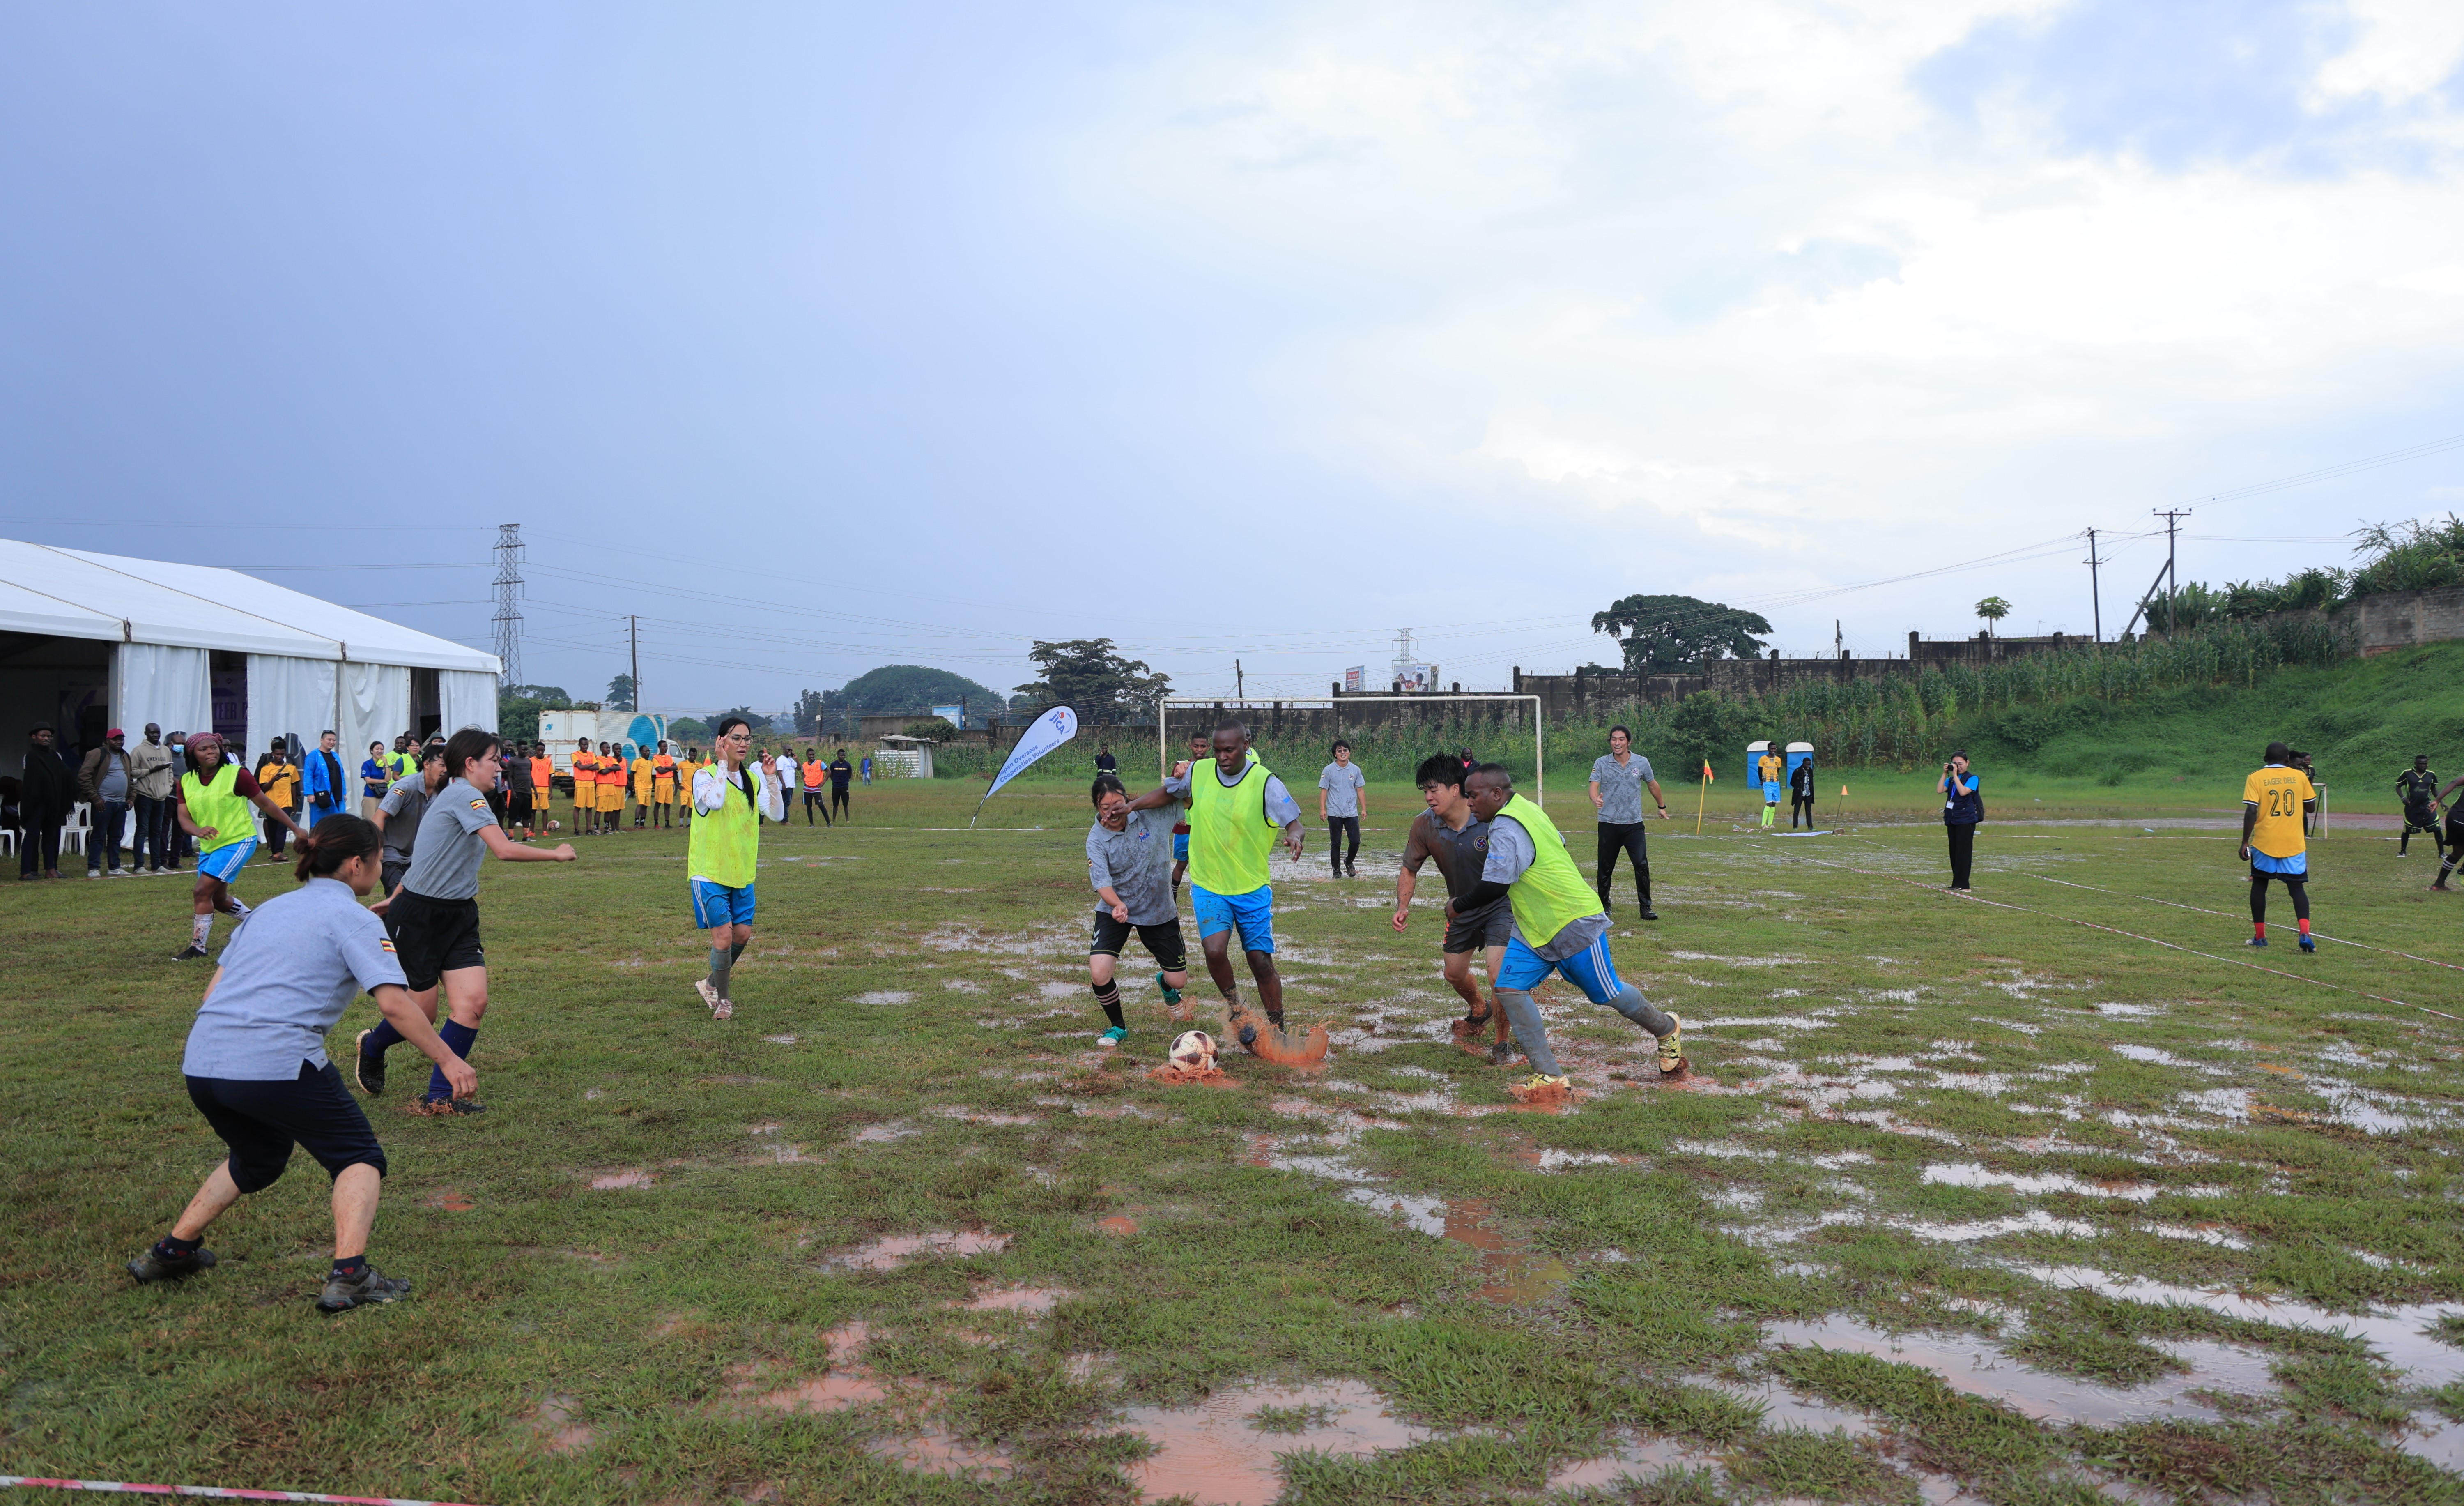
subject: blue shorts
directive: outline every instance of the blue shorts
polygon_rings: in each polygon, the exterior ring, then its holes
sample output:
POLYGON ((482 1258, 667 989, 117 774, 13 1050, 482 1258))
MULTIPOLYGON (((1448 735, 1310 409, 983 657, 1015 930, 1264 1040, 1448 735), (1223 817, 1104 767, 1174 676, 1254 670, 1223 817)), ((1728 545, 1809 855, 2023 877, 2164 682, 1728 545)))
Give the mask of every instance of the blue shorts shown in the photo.
POLYGON ((1608 1004, 1621 995, 1625 986, 1616 974, 1604 935, 1583 951, 1558 962, 1543 961, 1518 934, 1509 939, 1494 987, 1527 992, 1555 971, 1576 985, 1593 1004, 1608 1004))
POLYGON ((752 926, 756 913, 755 886, 729 887, 702 879, 689 881, 695 925, 704 930, 737 924, 752 926))
POLYGON ((1173 855, 1176 862, 1184 863, 1188 860, 1190 832, 1178 832, 1174 835, 1173 855))
POLYGON ((2275 857, 2253 847, 2251 860, 2254 872, 2298 877, 2306 876, 2306 851, 2287 857, 2275 857))
POLYGON ((253 856, 260 843, 254 838, 247 838, 212 850, 200 855, 197 867, 197 874, 229 883, 233 880, 253 856))
POLYGON ((1778 804, 1782 797, 1783 786, 1776 782, 1765 782, 1762 786, 1762 792, 1767 804, 1778 804))
POLYGON ((1238 930, 1243 950, 1272 954, 1275 950, 1272 923, 1272 890, 1270 884, 1243 895, 1225 896, 1193 885, 1192 894, 1201 940, 1227 931, 1238 930))

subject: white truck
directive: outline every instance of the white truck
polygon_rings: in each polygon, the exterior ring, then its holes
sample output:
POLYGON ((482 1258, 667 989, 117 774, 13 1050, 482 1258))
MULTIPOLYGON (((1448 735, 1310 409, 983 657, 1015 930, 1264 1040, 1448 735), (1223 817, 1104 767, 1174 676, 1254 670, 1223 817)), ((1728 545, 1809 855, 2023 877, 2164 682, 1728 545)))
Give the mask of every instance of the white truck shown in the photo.
POLYGON ((570 775, 572 755, 578 750, 579 739, 589 738, 594 746, 604 742, 626 752, 629 757, 644 753, 655 755, 658 742, 668 738, 668 720, 662 715, 633 712, 560 709, 540 712, 539 738, 546 744, 557 775, 570 775))

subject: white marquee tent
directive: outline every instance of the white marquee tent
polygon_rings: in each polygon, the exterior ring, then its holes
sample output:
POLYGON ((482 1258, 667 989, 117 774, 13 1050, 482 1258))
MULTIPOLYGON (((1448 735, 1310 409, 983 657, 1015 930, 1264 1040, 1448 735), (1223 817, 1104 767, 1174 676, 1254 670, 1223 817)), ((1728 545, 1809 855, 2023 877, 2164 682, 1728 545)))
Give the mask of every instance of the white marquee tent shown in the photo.
POLYGON ((127 729, 132 743, 149 720, 168 731, 218 730, 259 751, 277 735, 295 735, 310 745, 329 727, 354 756, 371 741, 472 725, 495 730, 498 660, 493 655, 291 590, 239 571, 0 541, 0 732, 13 735, 36 720, 55 723, 66 742, 88 742, 104 723, 127 729))

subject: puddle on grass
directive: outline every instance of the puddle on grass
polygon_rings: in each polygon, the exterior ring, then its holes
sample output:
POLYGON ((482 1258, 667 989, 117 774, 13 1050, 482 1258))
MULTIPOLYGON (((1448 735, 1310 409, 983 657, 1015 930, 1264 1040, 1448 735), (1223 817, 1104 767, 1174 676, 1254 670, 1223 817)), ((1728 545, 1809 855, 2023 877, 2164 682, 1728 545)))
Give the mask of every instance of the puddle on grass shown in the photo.
POLYGON ((590 1187, 595 1190, 610 1190, 647 1188, 653 1185, 653 1175, 647 1170, 629 1169, 599 1175, 591 1179, 590 1187))
POLYGON ((2271 1391, 2270 1357, 2261 1352, 2205 1340, 2161 1340, 2150 1344, 2191 1366, 2189 1373, 2163 1377, 2133 1388, 2109 1387, 2024 1366, 1991 1341, 1971 1336, 1921 1333, 1891 1334, 1845 1315, 1834 1315, 1818 1322, 1777 1321, 1765 1326, 1771 1341, 1864 1354, 1930 1370, 1954 1390, 2000 1402, 2035 1420, 2104 1427, 2153 1420, 2216 1421, 2220 1414, 2189 1394, 2195 1390, 2262 1395, 2271 1391))
POLYGON ((1761 1409, 1761 1427, 1767 1429, 1798 1429, 1815 1432, 1839 1432, 1858 1437, 1874 1435, 1880 1430, 1875 1420, 1856 1411, 1836 1407, 1794 1392, 1776 1380, 1757 1385, 1712 1382, 1712 1387, 1761 1409))
POLYGON ((872 1006, 896 1006, 911 1002, 914 996, 910 991, 885 988, 852 996, 850 1003, 872 1006))
POLYGON ((2403 1451, 2441 1469, 2464 1473, 2464 1424, 2452 1423, 2433 1413, 2414 1413, 2406 1430, 2397 1437, 2397 1447, 2403 1451))
POLYGON ((970 1443, 938 1427, 928 1427, 914 1435, 899 1438, 873 1438, 865 1443, 867 1452, 917 1473, 984 1479, 1006 1475, 1013 1467, 1010 1455, 999 1450, 970 1443))
POLYGON ((2116 1277, 2091 1267, 2022 1266, 2013 1269, 2054 1287, 2085 1287, 2105 1296, 2155 1305, 2180 1304, 2199 1307, 2224 1316, 2278 1326, 2362 1338, 2396 1369, 2409 1372, 2418 1385, 2436 1387, 2464 1378, 2464 1351, 2424 1331, 2429 1325, 2464 1311, 2453 1304, 2412 1305, 2361 1315, 2339 1314, 2299 1302, 2264 1300, 2233 1293, 2179 1286, 2139 1277, 2116 1277))
POLYGON ((573 1397, 560 1393, 548 1393, 539 1403, 533 1425, 543 1451, 553 1454, 574 1453, 587 1449, 594 1440, 594 1428, 577 1420, 578 1405, 573 1397))
POLYGON ((976 1312, 1012 1312, 1035 1315, 1048 1313, 1058 1302, 1076 1295, 1065 1289, 1013 1287, 986 1291, 967 1300, 946 1304, 953 1309, 976 1312))
POLYGON ((2064 1191, 2084 1196, 2118 1199, 2145 1203, 2165 1195, 2191 1198, 2218 1198, 2230 1195, 2227 1189, 2209 1186, 2173 1187, 2117 1179, 2085 1180, 2061 1173, 2018 1174, 1995 1171, 1976 1163, 1929 1163, 1923 1168, 1923 1183, 1969 1186, 2003 1186, 2026 1196, 2064 1191))
POLYGON ((978 1110, 966 1105, 946 1105, 928 1110, 935 1116, 979 1125, 997 1126, 1029 1126, 1039 1122, 1034 1117, 978 1110))
POLYGON ((1013 1235, 965 1230, 930 1232, 882 1237, 847 1253, 824 1260, 825 1269, 886 1272, 899 1268, 913 1259, 929 1257, 958 1258, 1004 1251, 1013 1235))
POLYGON ((902 1121, 866 1126, 850 1137, 851 1143, 886 1143, 916 1135, 921 1131, 902 1121))
POLYGON ((1292 1387, 1255 1385, 1220 1390, 1192 1408, 1133 1407, 1125 1427, 1149 1438, 1158 1451, 1124 1467, 1147 1501, 1184 1495, 1198 1506, 1268 1506, 1285 1492, 1275 1456, 1301 1451, 1353 1457, 1415 1446, 1431 1435, 1431 1430, 1397 1419, 1378 1393, 1363 1383, 1348 1380, 1292 1387), (1261 1424, 1298 1424, 1289 1430, 1265 1430, 1261 1424))
POLYGON ((1509 1305, 1527 1305, 1547 1300, 1562 1292, 1572 1280, 1572 1273, 1560 1257, 1530 1250, 1529 1238, 1511 1238, 1495 1228, 1494 1208, 1484 1200, 1463 1200, 1445 1205, 1442 1237, 1464 1245, 1479 1252, 1480 1295, 1489 1300, 1509 1305))
POLYGON ((1696 1451, 1679 1440, 1658 1437, 1613 1438, 1607 1452, 1556 1467, 1551 1472, 1545 1488, 1548 1493, 1608 1488, 1622 1480, 1646 1478, 1678 1467, 1704 1467, 1715 1463, 1716 1455, 1696 1451))
POLYGON ((2040 1209, 2032 1209, 2020 1214, 1992 1219, 1957 1222, 1895 1222, 1893 1226, 1915 1237, 1930 1242, 1967 1243, 2002 1236, 2028 1233, 2091 1238, 2100 1234, 2100 1227, 2082 1220, 2060 1218, 2040 1209))

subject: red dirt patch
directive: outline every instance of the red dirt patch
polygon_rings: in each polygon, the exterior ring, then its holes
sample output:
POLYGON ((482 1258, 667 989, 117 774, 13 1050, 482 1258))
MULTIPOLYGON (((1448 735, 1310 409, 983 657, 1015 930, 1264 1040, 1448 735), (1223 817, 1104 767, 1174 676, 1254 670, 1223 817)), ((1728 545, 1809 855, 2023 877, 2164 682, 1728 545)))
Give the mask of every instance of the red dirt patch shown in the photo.
POLYGON ((435 1190, 423 1200, 426 1207, 451 1212, 465 1212, 474 1210, 476 1203, 465 1193, 453 1187, 443 1187, 435 1190))
POLYGON ((1219 1067, 1192 1071, 1175 1063, 1168 1062, 1162 1066, 1150 1070, 1146 1075, 1152 1080, 1167 1085, 1206 1085, 1221 1087, 1236 1087, 1238 1083, 1219 1067))
POLYGON ((1136 1234, 1140 1229, 1136 1220, 1123 1215, 1111 1215, 1098 1221, 1097 1229, 1110 1235, 1124 1237, 1136 1234))

